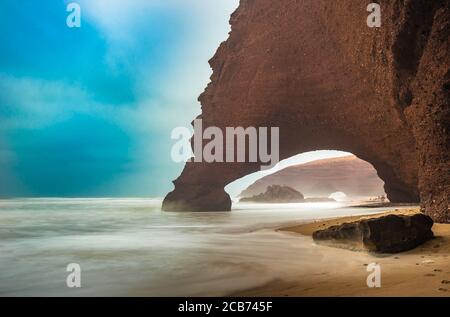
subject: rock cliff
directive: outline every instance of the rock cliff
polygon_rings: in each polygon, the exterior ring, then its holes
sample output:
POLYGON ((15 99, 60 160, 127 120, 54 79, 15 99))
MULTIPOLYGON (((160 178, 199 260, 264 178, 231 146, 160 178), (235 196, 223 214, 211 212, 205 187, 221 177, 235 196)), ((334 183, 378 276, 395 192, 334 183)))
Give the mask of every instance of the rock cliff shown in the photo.
MULTIPOLYGON (((241 0, 239 7, 233 14, 230 21, 232 30, 227 41, 221 44, 210 63, 213 73, 210 83, 201 97, 203 127, 280 126, 280 158, 284 159, 305 151, 331 149, 347 151, 372 164, 385 184, 385 190, 391 202, 412 202, 421 200, 423 210, 438 222, 450 222, 449 202, 450 182, 449 158, 450 86, 450 0, 378 0, 381 6, 382 24, 380 28, 369 28, 366 23, 368 1, 338 0, 241 0)), ((175 189, 164 199, 163 210, 230 210, 232 203, 223 188, 230 182, 258 170, 261 163, 188 163, 179 178, 174 181, 175 189)))

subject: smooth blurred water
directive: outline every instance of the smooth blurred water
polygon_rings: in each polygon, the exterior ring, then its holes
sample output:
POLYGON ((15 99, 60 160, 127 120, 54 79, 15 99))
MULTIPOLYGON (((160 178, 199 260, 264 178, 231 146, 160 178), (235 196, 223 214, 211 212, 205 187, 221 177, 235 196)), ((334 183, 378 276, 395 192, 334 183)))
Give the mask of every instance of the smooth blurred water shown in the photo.
POLYGON ((232 212, 194 213, 160 212, 161 200, 157 199, 19 199, 15 200, 0 200, 0 296, 217 296, 263 284, 293 270, 299 270, 320 260, 309 238, 272 230, 283 225, 339 216, 380 212, 388 208, 372 209, 350 208, 338 203, 270 204, 236 204, 232 212), (71 263, 78 263, 82 270, 82 288, 72 290, 66 286, 66 266, 71 263))

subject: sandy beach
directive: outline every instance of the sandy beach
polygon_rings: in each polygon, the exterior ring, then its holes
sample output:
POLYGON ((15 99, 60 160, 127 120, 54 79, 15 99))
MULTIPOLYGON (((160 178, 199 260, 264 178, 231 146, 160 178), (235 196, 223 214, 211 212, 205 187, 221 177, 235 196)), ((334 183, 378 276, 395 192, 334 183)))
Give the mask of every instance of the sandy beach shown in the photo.
POLYGON ((400 214, 410 214, 419 212, 419 209, 402 209, 370 216, 357 216, 332 219, 276 229, 280 232, 291 235, 302 235, 311 237, 311 247, 321 255, 321 260, 310 266, 300 274, 296 274, 287 278, 279 279, 270 282, 263 286, 232 294, 232 296, 273 296, 277 297, 292 296, 450 296, 450 224, 434 224, 433 229, 436 238, 411 251, 390 255, 370 254, 366 252, 358 252, 313 244, 311 235, 316 230, 334 225, 355 221, 364 218, 377 217, 391 213, 400 214), (366 267, 371 263, 381 264, 381 288, 369 288, 365 282, 369 274, 366 267))

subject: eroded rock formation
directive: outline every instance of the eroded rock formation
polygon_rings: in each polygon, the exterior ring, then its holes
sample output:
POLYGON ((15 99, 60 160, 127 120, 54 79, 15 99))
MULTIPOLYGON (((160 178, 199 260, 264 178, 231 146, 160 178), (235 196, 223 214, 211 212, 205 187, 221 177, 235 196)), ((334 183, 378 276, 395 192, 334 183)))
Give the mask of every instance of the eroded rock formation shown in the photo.
POLYGON ((304 202, 304 196, 303 194, 288 186, 273 185, 267 187, 265 192, 249 197, 242 198, 240 201, 243 202, 248 202, 269 203, 289 203, 304 202))
MULTIPOLYGON (((450 74, 450 9, 449 0, 379 0, 382 11, 382 27, 370 29, 366 23, 368 1, 342 0, 338 1, 320 0, 241 0, 239 7, 231 17, 232 30, 228 40, 222 44, 210 62, 213 72, 210 83, 201 97, 203 125, 221 127, 280 126, 280 159, 311 150, 330 149, 347 151, 372 164, 385 184, 385 190, 391 202, 411 202, 421 200, 423 209, 437 222, 450 222, 449 204, 450 180, 449 162, 450 74)), ((163 205, 163 210, 231 210, 231 200, 223 189, 227 184, 260 168, 260 163, 187 163, 181 175, 175 182, 175 190, 167 195, 163 205)))

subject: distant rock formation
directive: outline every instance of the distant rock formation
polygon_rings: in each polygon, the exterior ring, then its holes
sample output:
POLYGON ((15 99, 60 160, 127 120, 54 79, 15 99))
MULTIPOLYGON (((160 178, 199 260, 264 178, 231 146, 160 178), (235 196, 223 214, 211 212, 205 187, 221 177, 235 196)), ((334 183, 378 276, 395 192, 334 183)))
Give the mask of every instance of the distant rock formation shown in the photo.
POLYGON ((348 156, 344 157, 334 158, 320 160, 288 167, 273 174, 263 177, 245 189, 238 197, 248 197, 256 195, 263 192, 270 185, 285 185, 303 193, 307 197, 328 196, 335 192, 344 192, 349 198, 368 197, 375 197, 385 195, 383 187, 384 183, 378 176, 376 171, 372 165, 354 156, 348 156))
POLYGON ((314 232, 313 237, 314 241, 320 244, 324 244, 330 246, 355 250, 364 250, 372 252, 387 253, 396 253, 406 251, 414 248, 434 237, 432 230, 433 220, 428 216, 421 214, 416 214, 412 216, 402 215, 390 215, 377 218, 367 219, 332 227, 314 232))
MULTIPOLYGON (((223 42, 210 62, 213 71, 209 85, 199 98, 202 108, 203 129, 217 127, 223 130, 227 127, 280 127, 280 159, 286 159, 303 152, 331 149, 349 152, 372 164, 385 184, 385 191, 390 202, 421 202, 422 210, 438 222, 450 222, 450 128, 450 0, 380 0, 382 27, 371 28, 367 24, 367 1, 341 0, 337 1, 323 0, 241 0, 238 8, 230 18, 231 30, 229 38, 223 42)), ((259 170, 263 162, 224 163, 188 162, 179 178, 174 181, 175 189, 167 195, 163 203, 163 210, 196 211, 222 211, 231 209, 231 199, 224 189, 227 184, 259 170)))
POLYGON ((268 203, 290 203, 303 202, 304 198, 303 194, 295 190, 290 187, 286 186, 272 185, 274 186, 268 186, 265 192, 254 196, 240 199, 240 202, 247 202, 268 203))

